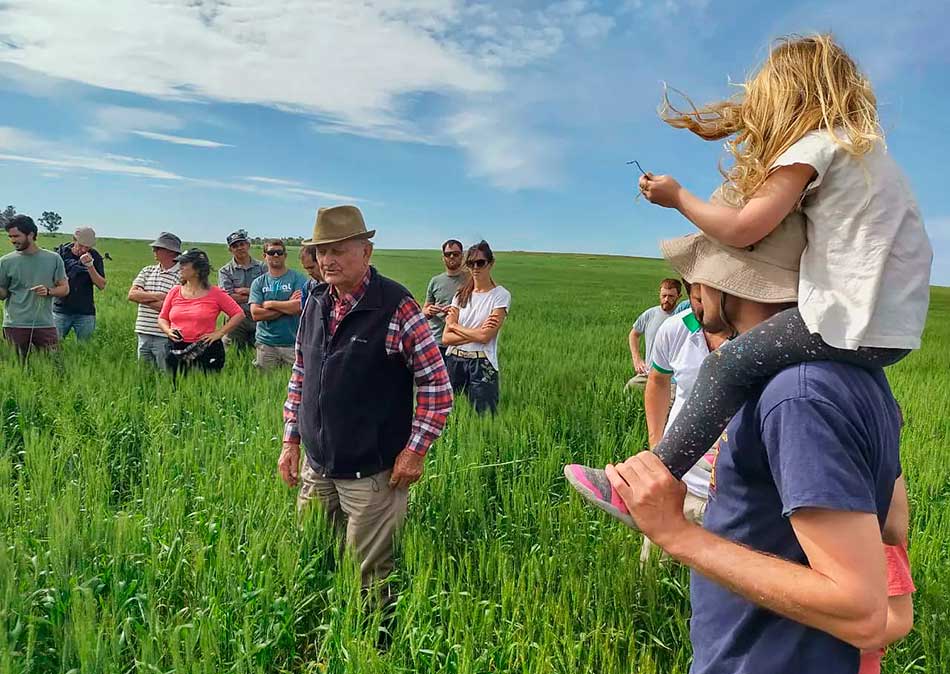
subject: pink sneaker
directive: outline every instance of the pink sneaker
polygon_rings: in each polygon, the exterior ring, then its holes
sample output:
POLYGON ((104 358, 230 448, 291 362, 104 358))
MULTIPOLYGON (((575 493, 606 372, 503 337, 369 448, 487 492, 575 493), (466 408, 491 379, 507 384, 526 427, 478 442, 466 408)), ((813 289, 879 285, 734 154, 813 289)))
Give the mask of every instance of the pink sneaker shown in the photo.
POLYGON ((576 464, 569 464, 564 467, 564 474, 569 483, 590 503, 619 520, 632 529, 639 531, 625 504, 619 495, 612 487, 603 469, 598 469, 576 464))

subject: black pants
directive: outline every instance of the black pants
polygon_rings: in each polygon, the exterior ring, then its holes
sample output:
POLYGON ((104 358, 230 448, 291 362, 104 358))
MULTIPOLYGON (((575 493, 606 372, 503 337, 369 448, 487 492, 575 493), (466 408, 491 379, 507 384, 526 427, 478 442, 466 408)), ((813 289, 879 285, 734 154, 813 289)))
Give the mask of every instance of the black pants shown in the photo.
POLYGON ((487 358, 463 358, 453 355, 447 355, 445 359, 453 391, 457 395, 464 392, 475 410, 480 414, 490 411, 493 415, 497 410, 499 395, 499 377, 498 372, 487 358))
POLYGON ((847 363, 867 368, 881 368, 897 362, 910 352, 904 349, 862 347, 856 350, 847 350, 831 347, 817 334, 810 333, 797 308, 791 308, 777 314, 711 353, 703 362, 688 400, 653 451, 677 478, 681 478, 714 443, 735 413, 755 392, 781 370, 793 364, 826 360, 847 363))
POLYGON ((225 364, 225 348, 223 342, 219 340, 211 343, 198 357, 190 361, 184 360, 171 352, 188 347, 188 343, 171 340, 171 345, 166 361, 170 372, 174 375, 182 374, 196 368, 204 372, 216 372, 222 370, 225 364))

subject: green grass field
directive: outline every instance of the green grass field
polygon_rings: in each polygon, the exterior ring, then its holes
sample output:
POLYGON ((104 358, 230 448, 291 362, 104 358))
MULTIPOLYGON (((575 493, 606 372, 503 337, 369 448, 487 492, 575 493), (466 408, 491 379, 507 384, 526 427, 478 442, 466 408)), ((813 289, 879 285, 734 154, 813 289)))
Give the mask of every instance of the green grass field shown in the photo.
MULTIPOLYGON (((571 495, 560 471, 570 461, 605 463, 646 446, 642 400, 621 390, 631 371, 625 338, 634 317, 655 302, 657 282, 668 271, 660 261, 575 255, 499 254, 494 277, 513 293, 513 305, 501 337, 502 412, 495 419, 477 419, 464 401, 458 403, 443 437, 431 451, 423 480, 411 490, 410 512, 398 554, 400 600, 392 648, 382 655, 374 647, 379 616, 361 610, 355 566, 337 558, 330 532, 318 515, 296 526, 293 494, 275 474, 287 372, 256 373, 248 355, 230 355, 220 377, 190 376, 178 387, 135 363, 134 307, 124 299, 132 277, 151 257, 146 241, 103 240, 109 287, 98 296, 99 328, 89 345, 65 344, 62 367, 38 357, 23 371, 7 347, 0 350, 0 672, 46 673, 393 672, 672 673, 689 669, 688 573, 674 564, 639 571, 640 538, 571 495)), ((911 556, 916 584, 916 630, 886 656, 885 672, 950 672, 950 478, 947 470, 950 441, 950 289, 934 289, 924 347, 888 372, 907 419, 902 454, 912 500, 911 556)), ((374 258, 380 271, 404 283, 419 297, 440 266, 439 252, 379 251, 374 258)), ((208 246, 215 267, 228 260, 224 246, 208 246)))

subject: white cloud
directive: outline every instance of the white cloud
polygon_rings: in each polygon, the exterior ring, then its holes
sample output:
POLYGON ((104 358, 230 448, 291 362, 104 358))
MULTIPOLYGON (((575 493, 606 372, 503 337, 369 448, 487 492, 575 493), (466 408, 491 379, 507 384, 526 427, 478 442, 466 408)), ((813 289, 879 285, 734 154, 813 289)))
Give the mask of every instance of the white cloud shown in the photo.
POLYGON ((513 127, 509 118, 503 113, 495 114, 484 108, 479 110, 462 111, 450 118, 446 131, 471 159, 471 175, 486 178, 497 187, 510 190, 545 187, 558 184, 560 177, 560 154, 557 144, 546 138, 538 137, 527 130, 513 127))
MULTIPOLYGON (((491 178, 512 185, 539 184, 536 178, 548 169, 533 164, 551 152, 529 153, 518 162, 484 162, 484 152, 452 131, 459 128, 458 119, 432 118, 422 125, 411 121, 418 94, 433 94, 443 100, 445 109, 476 106, 496 95, 516 96, 509 83, 508 73, 554 55, 569 41, 590 42, 604 38, 613 27, 613 19, 598 12, 588 0, 566 0, 536 11, 450 0, 365 0, 357 3, 334 0, 276 0, 267 4, 256 0, 141 0, 119 3, 108 0, 50 0, 41 4, 28 0, 10 0, 0 5, 4 39, 0 44, 0 61, 30 69, 44 76, 165 99, 259 104, 315 116, 320 132, 350 133, 391 140, 461 145, 470 156, 476 173, 489 175, 494 165, 502 166, 502 173, 491 178)), ((97 134, 116 134, 136 130, 163 134, 182 129, 182 121, 164 113, 142 120, 149 111, 119 109, 100 113, 97 134)), ((550 140, 517 119, 500 122, 501 127, 526 128, 532 147, 550 140)), ((490 108, 474 114, 496 114, 490 108)))
POLYGON ((274 185, 291 186, 300 186, 300 182, 283 179, 279 179, 270 177, 258 176, 245 176, 244 180, 274 185))
POLYGON ((147 131, 141 130, 131 130, 130 133, 149 139, 173 144, 207 148, 235 147, 232 145, 210 140, 186 137, 147 131))
POLYGON ((334 201, 367 202, 366 198, 327 191, 315 190, 293 181, 255 176, 237 182, 191 177, 162 169, 154 161, 142 158, 111 154, 96 155, 78 152, 68 146, 36 136, 17 128, 0 126, 0 162, 11 162, 38 166, 45 177, 65 171, 84 171, 145 178, 173 184, 229 190, 280 198, 315 197, 334 201))

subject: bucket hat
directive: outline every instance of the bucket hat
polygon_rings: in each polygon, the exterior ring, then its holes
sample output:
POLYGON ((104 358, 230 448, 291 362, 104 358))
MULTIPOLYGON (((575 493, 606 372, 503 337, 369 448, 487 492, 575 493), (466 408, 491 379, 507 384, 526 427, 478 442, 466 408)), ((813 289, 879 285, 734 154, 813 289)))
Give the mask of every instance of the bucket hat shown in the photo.
POLYGON ((181 253, 181 239, 172 233, 166 232, 161 232, 157 238, 150 244, 151 247, 156 248, 163 248, 177 253, 181 253))
POLYGON ((683 278, 692 283, 700 283, 737 297, 763 303, 788 303, 797 301, 800 260, 806 243, 804 214, 797 210, 792 212, 767 236, 755 244, 744 248, 731 247, 700 233, 661 242, 660 246, 663 255, 683 278))

